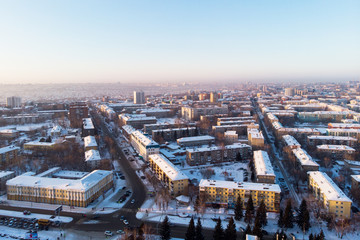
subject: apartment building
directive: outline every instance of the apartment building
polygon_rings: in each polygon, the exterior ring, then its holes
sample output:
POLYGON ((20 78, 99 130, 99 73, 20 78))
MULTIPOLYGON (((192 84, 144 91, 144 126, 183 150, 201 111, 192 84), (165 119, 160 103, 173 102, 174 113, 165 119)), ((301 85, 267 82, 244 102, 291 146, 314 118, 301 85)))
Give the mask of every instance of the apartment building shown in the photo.
POLYGON ((85 162, 88 166, 92 168, 96 168, 99 167, 100 163, 101 163, 102 159, 98 150, 94 150, 92 149, 85 152, 85 162))
POLYGON ((249 124, 229 125, 219 126, 212 126, 212 129, 215 134, 219 133, 223 133, 227 131, 237 131, 235 132, 239 135, 246 135, 247 133, 247 129, 252 128, 259 128, 259 125, 257 124, 251 123, 249 124))
POLYGON ((248 159, 251 155, 252 150, 251 146, 244 144, 233 144, 222 147, 218 146, 210 147, 204 147, 198 148, 188 149, 186 153, 186 159, 187 163, 191 166, 202 165, 211 163, 213 164, 225 162, 235 161, 239 152, 241 159, 248 159))
POLYGON ((52 142, 47 142, 33 141, 25 143, 24 142, 23 148, 24 146, 24 150, 33 151, 39 151, 37 152, 46 151, 50 151, 54 149, 55 147, 60 145, 66 142, 60 140, 60 141, 52 142))
POLYGON ((329 129, 333 128, 348 129, 360 129, 360 124, 350 123, 352 124, 346 123, 329 123, 328 126, 329 129))
POLYGON ((160 148, 159 144, 143 134, 143 133, 139 131, 135 131, 131 133, 131 144, 138 153, 140 157, 141 157, 146 161, 148 160, 148 156, 152 154, 158 154, 160 149, 160 148))
POLYGON ((156 117, 151 116, 149 117, 144 114, 121 114, 120 113, 119 118, 121 125, 129 125, 137 129, 141 129, 143 128, 145 124, 155 124, 157 121, 156 117))
POLYGON ((193 107, 187 106, 183 106, 181 109, 181 116, 186 120, 192 121, 199 120, 201 115, 209 115, 224 114, 228 114, 229 111, 227 105, 226 107, 210 106, 199 106, 193 107))
POLYGON ((234 207, 238 196, 240 196, 242 200, 245 208, 247 202, 251 195, 253 200, 254 206, 258 207, 263 199, 266 206, 268 212, 280 212, 280 196, 281 190, 279 185, 275 184, 256 183, 244 182, 239 182, 225 181, 213 180, 201 179, 199 186, 199 195, 206 197, 206 204, 218 204, 225 207, 234 207))
POLYGON ((179 138, 185 137, 189 137, 196 136, 197 133, 198 135, 198 129, 197 131, 196 127, 189 127, 185 128, 173 128, 157 130, 153 130, 152 133, 152 138, 156 140, 156 139, 160 139, 164 141, 175 141, 179 138))
POLYGON ((211 136, 208 135, 205 135, 201 136, 185 137, 177 139, 178 146, 179 145, 183 147, 192 146, 210 145, 214 143, 215 143, 215 138, 211 136))
POLYGON ((83 119, 82 130, 82 136, 90 136, 88 135, 94 136, 95 134, 95 127, 92 120, 90 119, 92 118, 85 118, 83 119))
POLYGON ((22 105, 22 101, 21 97, 11 96, 12 97, 7 97, 6 100, 6 107, 11 108, 20 108, 22 105))
POLYGON ((359 191, 360 189, 360 175, 351 175, 351 179, 352 183, 351 188, 352 190, 359 191))
POLYGON ((248 125, 252 123, 256 124, 255 123, 257 122, 253 119, 248 119, 250 120, 237 120, 221 121, 217 121, 217 126, 236 125, 248 125))
POLYGON ((152 116, 158 118, 165 118, 173 116, 175 112, 169 109, 157 108, 148 108, 144 109, 139 109, 137 112, 141 113, 139 114, 144 114, 149 117, 152 116))
POLYGON ((316 163, 313 159, 304 149, 300 148, 295 148, 293 149, 292 150, 293 161, 294 163, 296 168, 302 170, 303 172, 314 171, 318 171, 319 169, 319 164, 316 163))
POLYGON ((356 138, 359 142, 360 138, 360 129, 347 129, 333 128, 331 129, 327 129, 326 131, 327 135, 332 136, 344 136, 356 138))
POLYGON ((326 173, 318 171, 309 171, 308 174, 308 182, 309 188, 317 199, 322 203, 324 208, 331 214, 332 214, 337 218, 351 218, 351 208, 352 202, 336 184, 332 180, 326 173))
POLYGON ((134 91, 134 104, 144 104, 145 102, 145 95, 143 91, 134 91))
POLYGON ((350 147, 356 147, 357 145, 358 140, 357 139, 353 137, 341 136, 320 136, 314 135, 316 136, 311 135, 307 137, 307 142, 309 147, 315 148, 318 145, 328 144, 329 145, 346 145, 350 147))
POLYGON ((319 156, 326 155, 324 156, 329 156, 335 159, 342 159, 346 158, 352 160, 354 155, 356 151, 355 149, 345 145, 319 145, 315 148, 317 148, 317 153, 319 156))
POLYGON ((6 191, 6 182, 10 179, 14 178, 15 176, 15 172, 13 171, 0 171, 0 191, 1 193, 5 191, 6 191))
POLYGON ((293 136, 289 135, 284 135, 283 134, 282 139, 286 147, 292 149, 300 148, 301 146, 301 145, 293 136))
POLYGON ((254 165, 256 180, 256 182, 261 183, 265 183, 274 184, 275 182, 275 174, 268 154, 267 152, 259 150, 260 151, 254 151, 253 154, 254 165))
POLYGON ((226 144, 233 144, 237 142, 238 142, 238 133, 237 135, 236 131, 226 131, 224 134, 225 145, 226 144))
POLYGON ((94 150, 98 150, 98 145, 96 141, 96 138, 93 136, 86 136, 84 139, 84 145, 85 151, 94 150))
POLYGON ((347 117, 351 115, 351 113, 350 112, 330 111, 317 111, 313 112, 299 112, 297 115, 297 116, 300 121, 309 122, 341 122, 342 119, 346 119, 347 117))
POLYGON ((88 118, 88 108, 86 104, 87 103, 81 103, 81 102, 79 103, 71 104, 69 108, 69 114, 70 126, 73 128, 81 128, 83 123, 83 121, 81 121, 85 118, 88 118))
POLYGON ((20 148, 12 145, 6 147, 0 148, 0 156, 1 164, 6 164, 10 163, 15 160, 18 156, 19 154, 20 148))
POLYGON ((258 130, 260 129, 252 128, 248 128, 247 130, 248 140, 249 144, 254 148, 261 149, 263 149, 265 144, 264 141, 264 137, 261 131, 258 130))
POLYGON ((188 190, 189 178, 183 173, 165 157, 159 154, 153 154, 148 157, 149 166, 152 171, 159 180, 168 188, 170 193, 175 196, 180 195, 188 195, 188 190))
POLYGON ((44 203, 66 205, 78 207, 87 207, 89 204, 100 196, 113 186, 113 175, 112 171, 96 170, 79 179, 74 180, 72 179, 54 178, 34 176, 25 175, 21 175, 7 181, 6 185, 7 187, 7 199, 11 200, 44 203))

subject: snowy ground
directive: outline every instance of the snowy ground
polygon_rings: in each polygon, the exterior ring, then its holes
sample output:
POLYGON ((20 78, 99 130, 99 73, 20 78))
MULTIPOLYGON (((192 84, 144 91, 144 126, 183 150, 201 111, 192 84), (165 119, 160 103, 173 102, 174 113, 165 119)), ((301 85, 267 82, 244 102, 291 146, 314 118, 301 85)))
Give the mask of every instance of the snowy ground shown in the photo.
POLYGON ((44 219, 48 219, 52 221, 60 221, 64 223, 68 223, 72 221, 74 219, 70 217, 60 216, 61 217, 56 216, 56 217, 52 219, 50 217, 53 215, 48 215, 42 214, 32 213, 29 215, 24 215, 23 212, 13 211, 4 210, 0 210, 0 216, 5 216, 19 218, 27 218, 32 219, 30 218, 44 219))
POLYGON ((210 179, 217 180, 229 180, 233 179, 233 181, 236 181, 243 182, 245 176, 245 172, 248 172, 248 178, 250 182, 250 179, 251 173, 248 169, 248 165, 247 163, 237 162, 236 163, 233 162, 229 163, 225 163, 220 166, 209 165, 190 167, 185 167, 181 170, 191 179, 197 179, 198 182, 205 177, 201 174, 201 170, 205 170, 209 168, 213 169, 215 173, 214 175, 210 177, 210 179))

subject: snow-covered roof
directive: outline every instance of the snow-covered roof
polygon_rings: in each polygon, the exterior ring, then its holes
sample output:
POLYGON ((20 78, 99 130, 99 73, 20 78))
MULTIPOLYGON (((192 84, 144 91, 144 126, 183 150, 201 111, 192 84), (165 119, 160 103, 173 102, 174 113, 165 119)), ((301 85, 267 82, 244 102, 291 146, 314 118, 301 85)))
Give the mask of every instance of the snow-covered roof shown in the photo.
POLYGON ((11 146, 7 146, 7 147, 0 148, 0 154, 3 154, 9 152, 9 151, 20 150, 20 148, 12 145, 11 146))
POLYGON ((193 153, 198 152, 203 152, 214 151, 224 149, 237 149, 246 148, 250 148, 252 147, 246 144, 245 144, 235 143, 237 144, 227 145, 223 147, 221 146, 204 147, 200 147, 191 149, 187 149, 187 152, 193 153))
POLYGON ((84 143, 85 147, 94 147, 98 146, 96 140, 94 136, 88 136, 84 137, 84 143))
POLYGON ((292 149, 292 151, 295 156, 299 161, 302 166, 319 166, 312 158, 304 149, 300 148, 295 148, 297 149, 292 149))
POLYGON ((57 189, 81 191, 86 191, 95 185, 100 181, 112 173, 111 171, 100 170, 96 170, 80 179, 74 180, 70 179, 54 178, 50 178, 34 176, 26 176, 22 175, 14 178, 7 181, 6 185, 10 185, 29 187, 35 187, 44 188, 57 189))
POLYGON ((298 146, 300 147, 301 145, 293 136, 289 135, 286 135, 282 136, 282 137, 285 142, 287 146, 298 146))
POLYGON ((40 177, 46 177, 61 170, 61 168, 59 167, 54 167, 50 169, 48 169, 48 170, 41 173, 35 176, 40 177))
POLYGON ((3 177, 16 173, 13 171, 0 171, 0 178, 4 178, 3 177))
POLYGON ((351 147, 344 145, 319 145, 318 144, 317 149, 321 150, 325 150, 342 151, 351 151, 355 152, 355 149, 351 147))
POLYGON ((258 191, 269 191, 279 193, 281 192, 280 186, 277 184, 254 183, 246 182, 237 182, 227 181, 215 180, 201 179, 200 184, 199 182, 200 192, 202 187, 214 187, 218 188, 235 189, 253 190, 258 191))
POLYGON ((308 173, 313 180, 314 181, 315 181, 318 187, 325 196, 326 196, 327 200, 340 201, 348 202, 352 202, 344 193, 333 181, 326 173, 318 171, 310 171, 308 173))
POLYGON ((357 139, 352 137, 344 136, 330 136, 326 135, 328 136, 320 135, 311 135, 307 137, 309 138, 307 139, 312 139, 327 140, 331 140, 348 141, 357 141, 357 139))
POLYGON ((227 131, 223 134, 226 136, 230 136, 239 135, 235 132, 237 131, 227 131))
POLYGON ((156 117, 152 116, 149 116, 149 117, 144 114, 131 114, 133 115, 127 114, 122 114, 118 116, 123 119, 125 121, 137 121, 152 120, 156 120, 156 117))
POLYGON ((214 137, 207 135, 202 135, 204 136, 200 136, 186 137, 180 138, 176 141, 178 141, 178 143, 182 143, 198 141, 214 141, 215 139, 214 137))
POLYGON ((137 130, 130 125, 125 125, 121 127, 123 128, 123 129, 126 133, 130 135, 132 132, 136 131, 137 130))
POLYGON ((143 134, 141 131, 137 130, 137 131, 132 132, 132 136, 136 138, 139 142, 140 141, 143 146, 158 146, 158 143, 154 141, 150 138, 143 134))
POLYGON ((51 129, 51 133, 60 133, 62 131, 62 127, 58 125, 56 125, 51 129))
POLYGON ((91 119, 92 118, 83 118, 83 128, 86 129, 94 129, 94 125, 91 119))
POLYGON ((271 176, 275 176, 275 174, 269 157, 268 153, 264 151, 260 150, 253 152, 254 162, 255 169, 256 171, 256 175, 262 175, 271 176))
POLYGON ((255 138, 261 139, 265 138, 264 137, 262 133, 262 132, 259 131, 259 129, 253 128, 248 128, 247 131, 249 136, 250 134, 252 140, 253 139, 257 139, 255 138))
POLYGON ((85 152, 85 159, 86 163, 88 161, 97 161, 101 160, 101 158, 100 154, 98 150, 94 150, 92 149, 85 152))
POLYGON ((64 170, 60 170, 62 171, 57 171, 57 172, 53 174, 53 177, 68 179, 80 179, 84 177, 90 173, 88 172, 74 171, 64 170))
POLYGON ((231 121, 246 120, 254 120, 254 117, 252 116, 247 116, 245 117, 222 117, 217 119, 217 121, 231 121))
POLYGON ((169 112, 172 110, 160 108, 149 108, 147 109, 140 109, 140 112, 143 113, 156 113, 165 112, 169 112))
POLYGON ((167 159, 163 156, 159 154, 151 154, 153 155, 149 155, 149 159, 150 159, 167 175, 172 181, 183 180, 188 179, 188 177, 183 173, 173 164, 167 159))
POLYGON ((53 146, 57 144, 56 142, 45 142, 35 141, 32 141, 25 143, 24 146, 28 145, 29 146, 53 146))
POLYGON ((279 129, 283 128, 283 125, 279 122, 276 121, 272 123, 273 128, 278 129, 279 129))
POLYGON ((351 175, 351 178, 355 180, 356 182, 360 182, 360 175, 351 175))
POLYGON ((356 124, 352 123, 354 124, 342 123, 329 123, 328 126, 330 128, 346 128, 350 129, 353 128, 358 129, 360 128, 360 124, 356 124))

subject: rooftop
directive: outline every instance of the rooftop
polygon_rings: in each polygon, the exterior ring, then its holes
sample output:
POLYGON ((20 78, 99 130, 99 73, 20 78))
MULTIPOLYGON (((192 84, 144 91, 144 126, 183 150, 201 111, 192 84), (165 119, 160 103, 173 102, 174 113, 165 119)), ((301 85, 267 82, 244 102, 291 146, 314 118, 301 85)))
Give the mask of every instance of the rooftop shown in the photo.
POLYGON ((298 146, 300 147, 301 145, 293 136, 289 135, 285 135, 282 137, 285 142, 287 146, 298 146))
POLYGON ((200 190, 201 192, 201 187, 212 187, 230 189, 243 189, 247 190, 264 191, 270 191, 278 193, 282 192, 281 191, 280 186, 277 184, 254 183, 246 182, 235 182, 229 181, 213 180, 201 179, 200 183, 199 184, 200 190))
POLYGON ((2 178, 11 174, 14 174, 16 172, 12 171, 0 171, 0 178, 2 178))
POLYGON ((157 166, 172 180, 181 180, 188 179, 188 177, 183 173, 174 165, 167 159, 163 156, 159 154, 154 154, 149 156, 149 159, 156 163, 157 166))
POLYGON ((101 158, 100 154, 98 150, 94 150, 92 149, 85 152, 85 159, 86 163, 88 161, 97 161, 101 160, 101 158))
POLYGON ((154 141, 150 138, 148 137, 138 130, 133 132, 132 131, 132 136, 133 136, 137 139, 145 146, 149 146, 154 145, 158 146, 158 143, 154 141))
POLYGON ((326 173, 318 171, 310 171, 308 173, 313 180, 315 181, 322 193, 326 196, 327 200, 340 201, 348 202, 352 202, 343 192, 333 181, 326 173))
POLYGON ((184 137, 177 140, 178 142, 182 143, 187 142, 200 141, 204 141, 208 140, 209 141, 213 141, 216 139, 213 137, 208 135, 204 135, 202 136, 198 136, 188 137, 184 137))
POLYGON ((317 149, 325 150, 330 149, 328 150, 341 151, 354 151, 355 153, 355 149, 351 147, 344 145, 319 145, 318 144, 317 149))
POLYGON ((9 146, 1 148, 0 149, 0 154, 3 154, 10 151, 16 150, 20 150, 20 148, 13 145, 9 146))
POLYGON ((275 176, 275 174, 269 157, 268 153, 264 151, 258 150, 260 151, 254 151, 253 153, 255 170, 257 175, 264 175, 271 176, 275 176))
POLYGON ((319 166, 312 158, 305 150, 301 148, 296 148, 298 149, 293 149, 292 151, 295 156, 299 161, 302 166, 319 166))
POLYGON ((83 121, 83 128, 86 129, 94 129, 94 125, 91 119, 92 118, 84 118, 83 121))
POLYGON ((94 136, 88 136, 84 137, 84 143, 85 147, 94 147, 98 146, 96 140, 94 136))

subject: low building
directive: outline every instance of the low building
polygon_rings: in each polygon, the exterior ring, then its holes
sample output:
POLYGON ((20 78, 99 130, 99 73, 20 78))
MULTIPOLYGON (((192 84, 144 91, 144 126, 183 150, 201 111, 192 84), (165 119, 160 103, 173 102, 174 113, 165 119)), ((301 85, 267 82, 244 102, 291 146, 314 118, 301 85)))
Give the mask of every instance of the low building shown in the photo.
POLYGON ((328 144, 333 145, 346 145, 352 147, 356 147, 357 145, 358 140, 356 138, 345 136, 321 136, 311 135, 307 137, 307 142, 309 147, 314 148, 318 145, 328 144))
POLYGON ((212 164, 234 161, 236 160, 239 153, 241 159, 248 159, 251 155, 252 150, 250 145, 245 144, 233 144, 222 147, 218 146, 210 147, 205 147, 190 149, 187 150, 186 155, 186 161, 190 166, 203 165, 211 163, 212 164))
POLYGON ((85 161, 88 166, 92 168, 96 168, 99 167, 100 163, 101 163, 102 159, 98 150, 94 150, 92 149, 85 152, 85 161))
POLYGON ((141 132, 139 131, 133 131, 131 135, 131 144, 141 157, 146 161, 148 160, 148 156, 152 154, 158 154, 160 149, 160 148, 159 144, 148 137, 141 132))
POLYGON ((131 135, 135 130, 136 132, 136 129, 129 125, 126 125, 122 126, 123 131, 122 132, 125 137, 129 140, 131 140, 131 135))
POLYGON ((215 143, 215 138, 211 136, 207 135, 202 135, 204 136, 185 137, 177 139, 178 146, 179 145, 185 147, 189 146, 193 146, 210 145, 214 143, 215 143))
POLYGON ((112 171, 96 170, 77 180, 57 178, 53 178, 21 175, 12 179, 8 180, 6 184, 7 188, 7 199, 9 200, 24 201, 42 203, 64 205, 79 207, 87 207, 92 202, 102 195, 113 186, 113 175, 112 171))
POLYGON ((344 218, 349 219, 351 216, 351 208, 352 202, 343 192, 332 180, 326 173, 318 171, 309 171, 308 174, 308 182, 309 188, 313 193, 315 197, 321 202, 323 206, 329 213, 333 215, 337 218, 344 218))
POLYGON ((20 148, 12 145, 6 147, 0 148, 0 156, 1 164, 7 164, 12 162, 17 159, 17 158, 19 154, 20 148))
POLYGON ((246 182, 239 182, 225 181, 213 180, 201 179, 199 186, 199 192, 200 196, 204 196, 207 204, 218 204, 225 207, 234 207, 238 196, 240 196, 242 200, 245 207, 251 195, 255 207, 259 206, 263 199, 266 206, 268 212, 280 212, 280 196, 281 190, 279 185, 275 184, 254 183, 246 182))
POLYGON ((304 149, 300 148, 296 148, 291 150, 295 160, 294 162, 296 168, 301 170, 305 172, 312 171, 318 171, 319 169, 319 164, 316 163, 313 159, 304 149))
POLYGON ((356 152, 355 149, 345 145, 318 145, 317 148, 317 153, 319 156, 319 157, 323 156, 327 156, 337 160, 347 158, 345 159, 350 159, 352 160, 355 153, 356 152))
POLYGON ((172 195, 188 195, 188 190, 189 178, 167 159, 163 156, 159 154, 152 154, 154 155, 149 155, 148 159, 150 168, 155 175, 169 190, 172 195))
POLYGON ((0 138, 10 139, 19 137, 20 133, 20 132, 14 129, 2 129, 4 130, 0 130, 0 138))
POLYGON ((13 171, 0 171, 0 192, 2 192, 6 191, 6 182, 10 179, 14 178, 15 176, 15 172, 13 171))
POLYGON ((92 118, 85 118, 83 119, 82 130, 82 136, 94 136, 95 134, 95 128, 93 123, 91 119, 92 118))
POLYGON ((60 140, 60 141, 50 142, 30 141, 32 142, 30 142, 24 143, 24 150, 32 151, 36 152, 36 151, 40 152, 44 151, 49 151, 53 150, 58 146, 64 143, 66 141, 60 140))
POLYGON ((301 145, 293 136, 289 135, 285 135, 283 136, 282 137, 283 141, 286 147, 291 148, 289 149, 294 149, 301 148, 301 145))
POLYGON ((343 136, 356 138, 359 142, 360 138, 360 129, 345 129, 337 128, 333 128, 331 129, 327 129, 326 131, 327 135, 332 136, 343 136))
POLYGON ((259 150, 260 151, 254 151, 253 155, 255 172, 256 180, 256 182, 261 183, 265 183, 274 184, 275 182, 275 175, 269 156, 267 152, 259 150))
POLYGON ((98 150, 98 145, 96 141, 96 138, 93 136, 86 136, 84 139, 84 145, 85 151, 88 151, 92 149, 94 150, 98 150))
POLYGON ((248 128, 247 131, 249 146, 250 144, 253 148, 262 149, 263 149, 265 145, 264 141, 264 137, 261 131, 258 130, 260 129, 252 128, 248 128))
POLYGON ((143 128, 145 124, 155 124, 157 121, 156 117, 150 116, 149 117, 144 114, 120 114, 119 116, 120 124, 123 125, 130 125, 135 128, 137 129, 141 129, 143 128))

